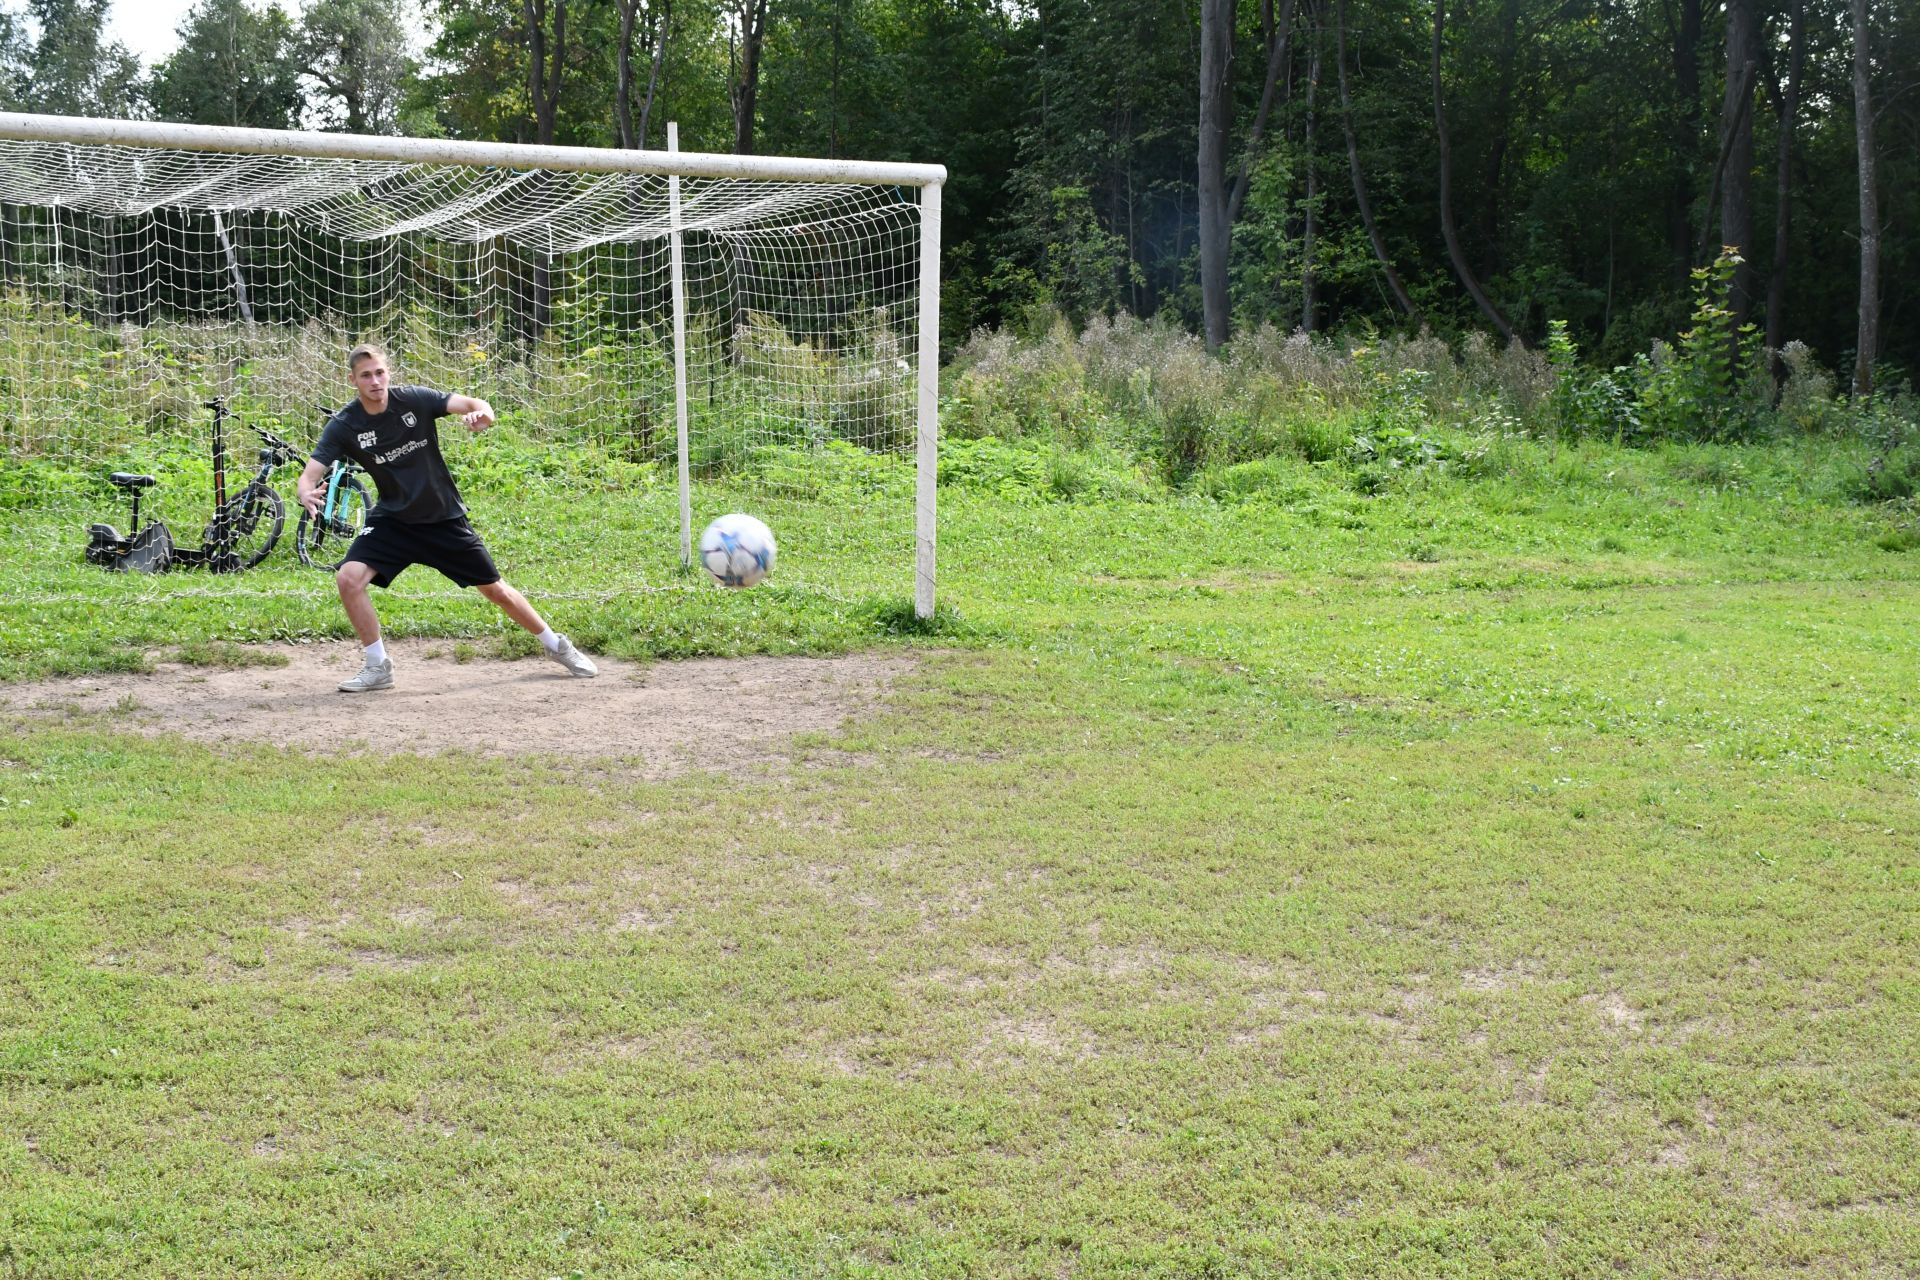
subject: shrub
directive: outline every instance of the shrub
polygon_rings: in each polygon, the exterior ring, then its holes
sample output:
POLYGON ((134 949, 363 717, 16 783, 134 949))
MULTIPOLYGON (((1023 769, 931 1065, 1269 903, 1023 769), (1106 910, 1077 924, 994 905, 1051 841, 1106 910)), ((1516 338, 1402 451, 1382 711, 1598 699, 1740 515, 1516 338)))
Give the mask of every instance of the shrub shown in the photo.
POLYGON ((1845 412, 1835 399, 1835 380, 1833 375, 1819 365, 1810 348, 1800 341, 1789 341, 1778 353, 1779 362, 1786 370, 1775 411, 1782 427, 1810 434, 1831 432, 1840 428, 1846 420, 1845 412))
POLYGON ((1735 325, 1729 304, 1735 270, 1744 259, 1730 246, 1711 265, 1694 271, 1696 296, 1692 327, 1680 334, 1677 348, 1656 341, 1652 354, 1636 361, 1640 412, 1649 430, 1675 439, 1732 441, 1756 439, 1772 425, 1772 386, 1752 324, 1735 325))
POLYGON ((1279 503, 1295 503, 1310 497, 1322 488, 1316 477, 1297 462, 1286 458, 1270 457, 1207 469, 1195 478, 1194 489, 1219 502, 1236 503, 1258 500, 1279 503))
POLYGON ((1307 462, 1322 463, 1337 459, 1351 439, 1353 432, 1349 424, 1329 410, 1323 403, 1310 402, 1288 416, 1282 424, 1284 441, 1291 450, 1307 462))
POLYGON ((1907 443, 1877 457, 1865 468, 1859 496, 1866 501, 1885 501, 1911 498, 1920 492, 1920 444, 1907 443))
POLYGON ((1364 376, 1348 353, 1330 339, 1297 330, 1288 335, 1267 324, 1235 338, 1221 354, 1235 386, 1260 387, 1286 397, 1307 397, 1318 403, 1333 403, 1364 395, 1364 376))
POLYGON ((1905 552, 1920 548, 1920 527, 1912 523, 1904 523, 1887 530, 1875 539, 1876 545, 1884 550, 1892 552, 1905 552))
POLYGON ((39 505, 67 502, 86 494, 97 498, 104 504, 103 509, 125 500, 118 490, 110 490, 103 480, 73 468, 38 458, 29 458, 0 465, 0 511, 19 510, 39 505))
POLYGON ((1357 349, 1353 354, 1356 363, 1362 363, 1376 372, 1386 372, 1391 383, 1399 374, 1415 375, 1406 385, 1420 386, 1424 407, 1430 416, 1438 418, 1450 415, 1458 404, 1473 397, 1474 390, 1448 345, 1425 329, 1413 337, 1387 335, 1369 348, 1357 349))
POLYGON ((1592 371, 1579 363, 1577 350, 1564 320, 1549 321, 1546 356, 1553 383, 1544 403, 1542 414, 1550 434, 1576 437, 1590 434, 1609 435, 1621 443, 1636 440, 1644 433, 1638 403, 1618 369, 1611 373, 1592 371))
POLYGON ((1064 319, 1057 316, 1042 336, 1024 341, 1007 332, 976 332, 950 365, 945 429, 960 436, 1013 438, 1040 436, 1084 444, 1099 437, 1103 420, 1102 406, 1088 385, 1087 371, 1075 338, 1064 319))
POLYGON ((943 486, 977 490, 1020 503, 1077 500, 1145 500, 1154 496, 1150 488, 1125 460, 1104 452, 1065 450, 1035 441, 1004 441, 990 436, 976 439, 954 438, 941 441, 938 482, 943 486))

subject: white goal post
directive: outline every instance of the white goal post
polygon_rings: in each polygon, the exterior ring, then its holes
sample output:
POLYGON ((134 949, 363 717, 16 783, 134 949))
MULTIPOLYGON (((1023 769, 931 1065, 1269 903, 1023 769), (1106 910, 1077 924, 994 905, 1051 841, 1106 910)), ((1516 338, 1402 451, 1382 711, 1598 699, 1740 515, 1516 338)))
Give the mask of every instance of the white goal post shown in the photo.
POLYGON ((554 457, 542 471, 569 476, 588 452, 614 470, 579 483, 605 490, 642 467, 677 480, 680 557, 690 552, 692 479, 751 476, 804 502, 818 495, 810 467, 834 468, 883 522, 889 498, 914 511, 896 563, 911 561, 915 615, 934 613, 941 166, 375 137, 0 113, 0 460, 113 462, 112 453, 183 433, 202 400, 216 395, 276 422, 314 424, 317 403, 344 399, 344 351, 363 339, 388 346, 404 379, 490 397, 554 457), (910 482, 860 457, 912 456, 910 482))

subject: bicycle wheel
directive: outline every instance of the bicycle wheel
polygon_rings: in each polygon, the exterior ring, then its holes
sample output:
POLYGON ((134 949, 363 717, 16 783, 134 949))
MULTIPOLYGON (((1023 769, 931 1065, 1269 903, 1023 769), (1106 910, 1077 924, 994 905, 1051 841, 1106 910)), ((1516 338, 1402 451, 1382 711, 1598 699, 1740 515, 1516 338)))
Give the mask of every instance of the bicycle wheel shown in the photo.
POLYGON ((228 502, 208 525, 203 537, 204 546, 229 554, 232 558, 227 567, 235 570, 255 567, 267 556, 283 532, 285 517, 284 502, 277 492, 262 485, 251 484, 228 502))
POLYGON ((303 564, 334 571, 343 563, 349 547, 366 523, 371 504, 367 492, 357 478, 347 477, 341 481, 335 494, 334 515, 331 520, 318 520, 304 510, 296 527, 294 550, 303 564))

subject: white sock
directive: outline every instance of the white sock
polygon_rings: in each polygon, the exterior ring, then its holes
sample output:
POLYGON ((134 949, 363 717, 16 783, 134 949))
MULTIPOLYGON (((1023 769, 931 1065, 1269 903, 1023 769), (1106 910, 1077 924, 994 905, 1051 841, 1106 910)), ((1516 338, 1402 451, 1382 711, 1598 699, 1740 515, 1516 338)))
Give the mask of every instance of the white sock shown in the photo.
POLYGON ((560 648, 563 637, 549 626, 545 630, 538 634, 537 638, 547 653, 557 652, 560 648))
POLYGON ((387 660, 387 656, 383 640, 377 640, 365 648, 366 661, 371 665, 377 665, 387 660))

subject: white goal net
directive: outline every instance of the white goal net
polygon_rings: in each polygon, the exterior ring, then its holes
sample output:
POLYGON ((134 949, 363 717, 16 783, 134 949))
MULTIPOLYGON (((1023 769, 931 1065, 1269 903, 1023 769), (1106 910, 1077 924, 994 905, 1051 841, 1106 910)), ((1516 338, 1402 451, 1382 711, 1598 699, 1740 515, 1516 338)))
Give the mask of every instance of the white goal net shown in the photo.
MULTIPOLYGON (((78 549, 74 510, 109 519, 120 496, 99 479, 112 470, 155 474, 150 500, 179 534, 208 509, 214 399, 225 401, 228 491, 256 470, 257 425, 309 449, 328 408, 350 399, 344 356, 359 341, 383 344, 401 381, 481 396, 495 404, 501 424, 470 442, 453 422, 442 423, 444 453, 509 577, 560 573, 588 539, 622 539, 637 577, 667 577, 707 518, 741 506, 763 515, 782 537, 779 582, 847 593, 913 593, 920 614, 932 612, 933 384, 937 354, 938 167, 442 143, 0 115, 0 447, 22 504, 50 513, 41 536, 78 549)), ((272 479, 294 519, 291 464, 272 479)))

